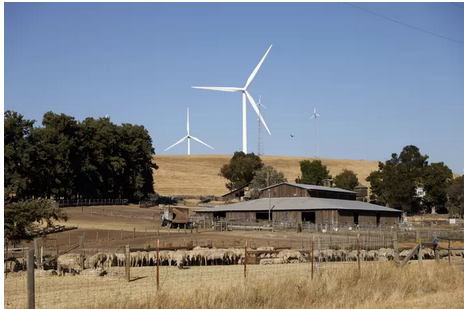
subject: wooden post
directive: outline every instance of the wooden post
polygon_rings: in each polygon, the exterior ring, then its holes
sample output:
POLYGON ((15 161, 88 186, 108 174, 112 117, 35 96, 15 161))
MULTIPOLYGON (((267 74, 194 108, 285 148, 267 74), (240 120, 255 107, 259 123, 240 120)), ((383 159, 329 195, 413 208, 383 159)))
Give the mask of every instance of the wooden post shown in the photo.
POLYGON ((135 238, 135 233, 136 229, 134 226, 133 231, 133 238, 135 238))
POLYGON ((312 237, 312 245, 311 262, 311 280, 313 280, 314 268, 314 234, 312 237))
POLYGON ((187 230, 186 226, 188 225, 184 224, 184 234, 188 233, 186 232, 187 230))
POLYGON ((422 266, 422 248, 421 239, 420 230, 417 230, 416 233, 416 243, 419 244, 418 255, 418 261, 420 266, 422 266))
POLYGON ((246 268, 247 266, 247 253, 248 241, 246 241, 245 244, 245 248, 244 263, 244 277, 246 280, 247 274, 246 268))
POLYGON ((99 238, 99 232, 97 229, 96 236, 96 242, 98 242, 99 238))
POLYGON ((360 270, 360 255, 359 240, 359 232, 357 235, 357 254, 358 266, 358 270, 360 270))
POLYGON ((145 238, 147 235, 147 228, 145 228, 145 238))
POLYGON ((34 267, 34 250, 30 250, 28 251, 27 260, 27 308, 30 309, 34 309, 35 307, 35 288, 34 267))
POLYGON ((44 255, 45 245, 45 241, 42 245, 40 252, 40 261, 38 265, 36 266, 39 268, 43 270, 43 264, 42 264, 44 260, 44 255))
POLYGON ((157 236, 159 236, 159 226, 157 229, 157 236))
POLYGON ((129 245, 126 245, 125 250, 125 257, 126 261, 125 266, 125 271, 126 279, 129 283, 130 281, 130 268, 131 264, 130 255, 130 249, 129 245))
POLYGON ((123 229, 121 229, 120 239, 122 240, 123 238, 123 229))
POLYGON ((450 239, 448 239, 448 260, 450 266, 450 239))
POLYGON ((156 288, 158 292, 159 290, 159 266, 160 262, 159 255, 159 238, 157 241, 156 260, 157 258, 156 267, 156 288))
POLYGON ((397 266, 398 266, 400 262, 399 259, 398 240, 397 232, 396 232, 393 233, 393 237, 394 255, 394 259, 397 266))
POLYGON ((80 236, 79 239, 80 258, 80 261, 81 269, 84 270, 84 241, 83 236, 80 236))
POLYGON ((36 255, 35 259, 36 259, 35 261, 38 266, 40 263, 40 257, 39 259, 40 255, 39 246, 39 241, 38 239, 34 239, 34 245, 35 257, 36 255))
POLYGON ((110 239, 110 230, 108 230, 108 234, 107 241, 111 240, 110 239))

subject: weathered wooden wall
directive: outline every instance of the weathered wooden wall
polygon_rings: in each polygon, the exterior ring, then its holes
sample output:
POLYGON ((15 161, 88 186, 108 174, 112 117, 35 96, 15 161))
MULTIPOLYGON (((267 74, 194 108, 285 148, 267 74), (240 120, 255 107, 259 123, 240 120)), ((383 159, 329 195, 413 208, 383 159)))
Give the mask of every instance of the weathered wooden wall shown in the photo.
MULTIPOLYGON (((287 184, 283 184, 272 188, 270 190, 271 197, 309 197, 309 194, 307 190, 302 188, 295 187, 287 184)), ((265 190, 260 192, 260 197, 264 197, 268 198, 269 196, 269 190, 265 190)))

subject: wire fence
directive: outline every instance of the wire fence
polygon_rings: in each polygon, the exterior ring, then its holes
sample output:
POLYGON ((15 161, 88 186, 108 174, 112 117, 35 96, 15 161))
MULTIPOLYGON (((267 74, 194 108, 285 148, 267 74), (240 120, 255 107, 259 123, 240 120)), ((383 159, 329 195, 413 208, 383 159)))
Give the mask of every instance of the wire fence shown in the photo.
POLYGON ((73 207, 92 206, 113 205, 128 205, 129 200, 127 199, 58 199, 54 201, 58 204, 59 207, 73 207))
POLYGON ((271 280, 277 276, 290 275, 296 278, 310 278, 325 269, 349 267, 362 267, 366 263, 403 260, 411 253, 410 247, 395 249, 395 240, 416 242, 418 237, 422 247, 422 259, 445 259, 451 263, 451 257, 464 259, 464 237, 451 237, 455 231, 444 236, 432 235, 438 239, 436 251, 433 251, 432 243, 428 244, 428 236, 423 233, 372 231, 361 233, 349 233, 333 235, 313 233, 299 240, 234 238, 223 240, 195 237, 187 239, 166 239, 165 235, 154 234, 155 245, 133 246, 104 247, 86 238, 88 234, 82 235, 74 234, 78 241, 61 245, 66 239, 57 239, 57 246, 42 247, 40 242, 13 254, 5 262, 6 269, 11 271, 5 273, 4 308, 25 308, 30 300, 31 287, 30 282, 34 277, 33 294, 34 308, 78 308, 108 306, 109 299, 115 304, 149 301, 153 294, 160 290, 175 290, 180 292, 195 287, 217 283, 234 285, 251 280, 271 280), (33 262, 37 268, 32 273, 26 266, 28 259, 27 255, 34 246, 40 248, 33 251, 33 262), (451 246, 452 242, 461 244, 461 247, 451 246))

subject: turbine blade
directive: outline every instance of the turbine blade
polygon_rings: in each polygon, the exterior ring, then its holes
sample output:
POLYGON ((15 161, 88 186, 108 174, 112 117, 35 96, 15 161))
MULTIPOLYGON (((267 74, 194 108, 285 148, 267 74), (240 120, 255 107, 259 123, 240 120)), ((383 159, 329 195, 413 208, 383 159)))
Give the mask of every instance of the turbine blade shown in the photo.
POLYGON ((259 105, 266 109, 267 109, 263 104, 259 103, 259 105))
POLYGON ((247 97, 250 102, 250 103, 259 117, 261 122, 263 123, 265 127, 269 134, 270 136, 271 134, 271 133, 261 114, 259 111, 255 102, 251 95, 246 91, 243 93, 245 93, 247 97))
POLYGON ((317 113, 316 116, 320 117, 319 113, 318 115, 317 113))
POLYGON ((271 45, 255 69, 249 77, 246 84, 244 88, 246 90, 251 83, 255 76, 259 70, 266 57, 273 45, 271 43, 271 45))
POLYGON ((213 90, 217 91, 234 92, 242 91, 243 90, 242 88, 230 87, 204 87, 192 86, 192 88, 197 89, 213 90))
POLYGON ((183 137, 181 140, 180 140, 163 151, 166 151, 175 146, 184 141, 188 136, 183 137))
POLYGON ((200 143, 201 143, 206 146, 212 149, 214 149, 214 148, 203 142, 197 138, 192 136, 190 136, 191 138, 200 143))
POLYGON ((313 115, 309 118, 311 119, 315 116, 313 115))
POLYGON ((189 108, 187 108, 187 132, 189 136, 189 108))

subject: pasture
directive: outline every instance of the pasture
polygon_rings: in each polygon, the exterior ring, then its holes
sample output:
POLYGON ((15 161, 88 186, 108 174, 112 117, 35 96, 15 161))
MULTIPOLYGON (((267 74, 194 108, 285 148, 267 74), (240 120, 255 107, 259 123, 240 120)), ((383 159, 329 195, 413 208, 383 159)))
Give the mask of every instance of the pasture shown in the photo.
MULTIPOLYGON (((213 195, 220 196, 228 192, 225 186, 227 181, 219 175, 220 169, 223 165, 228 163, 233 155, 155 155, 152 160, 159 166, 159 170, 153 170, 155 182, 154 187, 155 191, 162 195, 190 195, 194 196, 205 195, 213 195)), ((367 185, 366 178, 370 173, 378 168, 378 162, 374 161, 335 159, 331 159, 321 158, 322 163, 327 166, 331 175, 335 176, 341 172, 344 168, 353 170, 357 175, 361 184, 367 185)), ((301 175, 299 161, 304 160, 312 160, 316 158, 298 157, 270 156, 262 155, 260 157, 265 165, 271 165, 279 171, 283 172, 289 182, 294 182, 297 177, 301 175)))
MULTIPOLYGON (((438 262, 425 260, 421 269, 415 260, 398 270, 391 261, 377 262, 362 261, 360 273, 355 262, 316 262, 314 278, 311 282, 311 263, 268 265, 247 265, 247 279, 244 280, 244 265, 193 266, 188 269, 180 269, 174 266, 160 266, 160 291, 156 291, 156 266, 131 267, 131 282, 126 281, 123 267, 104 267, 108 274, 100 278, 91 274, 59 277, 49 276, 46 272, 36 271, 36 308, 229 308, 233 302, 237 308, 296 308, 310 306, 321 308, 423 308, 423 306, 437 308, 458 308, 459 300, 464 299, 464 258, 453 257, 451 267, 444 259, 438 262)), ((131 204, 131 206, 104 206, 83 209, 79 207, 65 209, 71 217, 66 226, 78 226, 78 229, 48 235, 38 240, 41 245, 45 239, 45 252, 53 255, 77 247, 79 236, 84 236, 84 248, 86 256, 99 251, 121 252, 125 245, 135 248, 155 247, 157 240, 165 247, 184 247, 189 243, 194 246, 210 245, 220 248, 244 248, 246 241, 249 247, 269 246, 302 250, 310 250, 312 235, 316 237, 316 248, 331 249, 356 249, 356 232, 316 234, 308 232, 298 233, 294 230, 266 231, 235 231, 221 232, 210 229, 190 230, 160 228, 159 216, 160 212, 157 207, 143 209, 131 204)), ((9 273, 5 280, 4 303, 5 308, 24 308, 26 300, 26 272, 9 273)), ((391 245, 391 230, 361 231, 360 249, 372 250, 391 245)), ((412 247, 415 241, 405 233, 399 244, 400 250, 412 247)), ((462 247, 463 243, 452 243, 451 247, 462 247)), ((33 243, 25 243, 20 246, 33 247, 33 243)))
MULTIPOLYGON (((356 263, 341 263, 325 264, 316 269, 314 279, 311 280, 310 264, 294 264, 262 266, 254 265, 248 267, 246 280, 242 266, 225 266, 193 267, 189 269, 179 269, 175 267, 160 267, 160 291, 156 291, 155 267, 134 268, 131 272, 131 283, 124 279, 122 268, 111 268, 107 276, 99 277, 81 275, 60 277, 43 277, 36 273, 36 308, 231 308, 299 308, 311 306, 321 308, 459 308, 464 298, 464 275, 462 267, 427 261, 421 267, 415 262, 403 268, 397 268, 389 262, 363 262, 359 272, 356 263)), ((26 299, 24 273, 11 274, 5 284, 5 308, 24 308, 26 299)))

